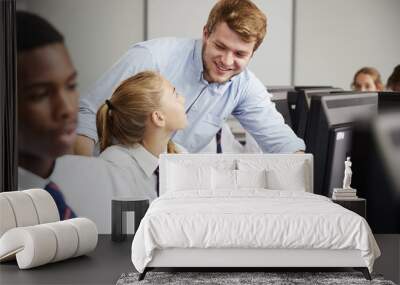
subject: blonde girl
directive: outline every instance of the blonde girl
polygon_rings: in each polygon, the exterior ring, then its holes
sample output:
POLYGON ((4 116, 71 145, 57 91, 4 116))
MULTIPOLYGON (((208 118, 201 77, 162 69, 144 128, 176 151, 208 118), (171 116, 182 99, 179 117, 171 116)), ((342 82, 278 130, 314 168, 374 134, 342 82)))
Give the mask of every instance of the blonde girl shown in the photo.
MULTIPOLYGON (((114 189, 122 189, 121 183, 128 186, 135 195, 147 196, 143 198, 153 199, 157 196, 156 189, 156 177, 152 174, 158 168, 158 157, 163 152, 176 153, 177 148, 170 139, 174 132, 184 128, 187 124, 184 103, 184 97, 178 94, 175 88, 157 72, 149 71, 143 71, 123 81, 116 89, 110 98, 103 103, 97 113, 96 121, 101 153, 99 157, 111 163, 110 172, 115 185, 114 189)), ((113 193, 117 195, 122 193, 113 193)))
POLYGON ((381 80, 381 76, 377 69, 376 69, 372 67, 364 67, 359 70, 358 70, 354 76, 353 81, 351 86, 353 90, 362 91, 381 91, 385 88, 381 80))

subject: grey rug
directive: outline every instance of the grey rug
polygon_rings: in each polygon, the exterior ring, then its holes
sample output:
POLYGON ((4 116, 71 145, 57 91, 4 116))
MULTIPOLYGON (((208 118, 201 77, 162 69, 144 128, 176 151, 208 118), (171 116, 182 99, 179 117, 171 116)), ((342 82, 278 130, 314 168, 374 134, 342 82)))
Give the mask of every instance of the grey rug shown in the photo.
POLYGON ((148 272, 144 280, 138 281, 139 273, 132 273, 122 274, 116 285, 151 284, 155 284, 159 285, 168 284, 176 285, 191 284, 221 284, 225 285, 240 284, 272 284, 270 285, 315 284, 341 285, 348 284, 376 284, 395 285, 393 281, 384 280, 382 276, 378 275, 372 275, 373 281, 366 280, 361 272, 148 272))

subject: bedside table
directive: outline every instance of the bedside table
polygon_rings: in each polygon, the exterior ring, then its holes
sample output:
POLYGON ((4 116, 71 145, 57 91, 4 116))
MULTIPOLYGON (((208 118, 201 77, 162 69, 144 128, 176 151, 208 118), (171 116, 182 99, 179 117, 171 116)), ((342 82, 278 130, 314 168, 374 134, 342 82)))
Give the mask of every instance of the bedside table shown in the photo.
POLYGON ((360 198, 356 198, 358 199, 350 200, 345 200, 335 199, 331 199, 333 202, 338 204, 345 208, 350 210, 356 213, 366 219, 366 199, 360 198))
POLYGON ((139 200, 132 198, 112 198, 112 223, 111 227, 112 231, 111 238, 112 236, 112 241, 116 241, 120 242, 125 240, 127 236, 126 231, 127 222, 126 217, 126 212, 134 212, 135 216, 135 232, 136 232, 142 219, 144 216, 149 206, 149 200, 139 200))

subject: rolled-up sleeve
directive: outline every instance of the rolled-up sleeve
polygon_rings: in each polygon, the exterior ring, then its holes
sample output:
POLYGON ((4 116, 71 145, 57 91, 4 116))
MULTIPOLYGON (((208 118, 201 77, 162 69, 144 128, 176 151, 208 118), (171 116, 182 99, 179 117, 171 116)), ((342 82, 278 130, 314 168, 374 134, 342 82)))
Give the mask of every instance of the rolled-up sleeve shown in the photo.
POLYGON ((98 138, 96 127, 96 115, 97 111, 107 98, 110 98, 114 90, 120 82, 141 71, 148 70, 157 70, 157 67, 155 66, 153 56, 147 48, 138 45, 131 48, 95 83, 89 91, 89 92, 81 96, 79 110, 77 133, 93 139, 97 142, 98 138))
POLYGON ((303 140, 297 137, 291 128, 285 124, 282 116, 276 109, 275 104, 271 100, 271 96, 267 91, 264 85, 257 78, 253 78, 249 81, 249 85, 241 92, 239 101, 233 112, 233 114, 240 122, 247 131, 253 136, 264 153, 292 153, 301 150, 305 150, 305 145, 303 140))

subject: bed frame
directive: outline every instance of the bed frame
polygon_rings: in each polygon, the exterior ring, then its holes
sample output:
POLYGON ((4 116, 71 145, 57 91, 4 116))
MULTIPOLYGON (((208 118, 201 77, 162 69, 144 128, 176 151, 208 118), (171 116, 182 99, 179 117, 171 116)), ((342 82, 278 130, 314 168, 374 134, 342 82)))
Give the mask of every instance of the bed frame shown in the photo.
POLYGON ((157 268, 206 268, 211 270, 219 268, 230 268, 236 271, 253 271, 255 268, 260 269, 283 268, 311 268, 329 268, 348 267, 362 272, 367 281, 372 279, 359 250, 335 250, 313 249, 240 249, 236 248, 216 249, 171 248, 161 250, 157 249, 154 253, 153 259, 139 276, 139 280, 143 280, 147 272, 157 268))
MULTIPOLYGON (((205 249, 193 248, 170 248, 155 250, 153 257, 143 272, 139 276, 139 280, 143 280, 147 272, 157 268, 183 268, 187 269, 200 268, 209 269, 212 271, 218 268, 228 268, 237 271, 265 271, 265 269, 278 268, 284 268, 290 270, 290 268, 304 268, 308 269, 325 268, 352 268, 362 272, 364 276, 367 280, 371 280, 370 274, 365 262, 362 258, 359 250, 304 249, 282 249, 228 248, 209 248, 205 249)), ((169 161, 174 161, 183 159, 187 159, 186 155, 162 155, 160 158, 160 193, 165 193, 168 180, 166 168, 169 161)), ((296 160, 300 159, 305 161, 310 165, 309 178, 310 183, 306 189, 307 192, 313 192, 313 158, 311 154, 282 154, 274 155, 262 154, 263 157, 274 156, 274 159, 285 158, 291 157, 296 160)), ((195 155, 191 154, 189 157, 195 161, 202 161, 206 160, 210 162, 217 160, 221 160, 222 156, 214 154, 199 154, 195 155)), ((229 161, 233 161, 240 158, 247 159, 259 158, 260 154, 224 154, 223 159, 229 161)))

